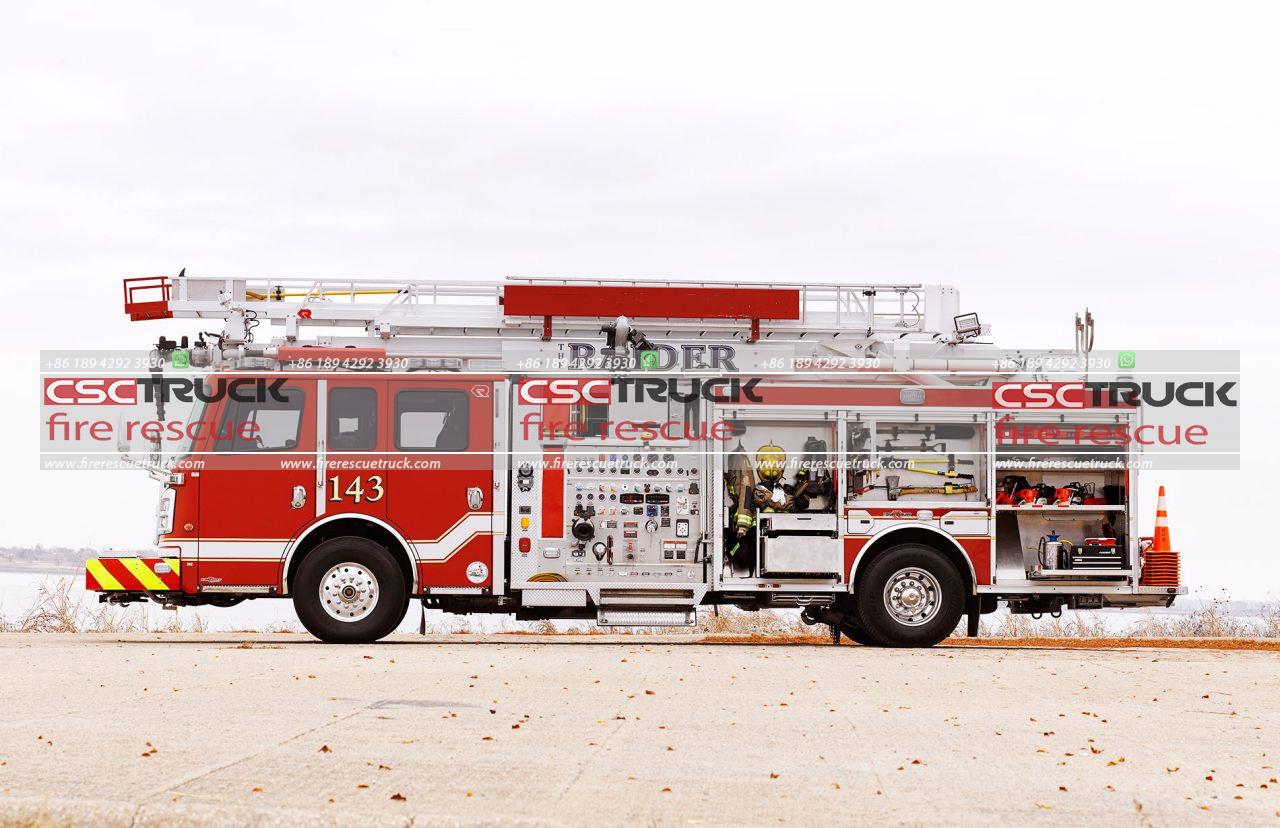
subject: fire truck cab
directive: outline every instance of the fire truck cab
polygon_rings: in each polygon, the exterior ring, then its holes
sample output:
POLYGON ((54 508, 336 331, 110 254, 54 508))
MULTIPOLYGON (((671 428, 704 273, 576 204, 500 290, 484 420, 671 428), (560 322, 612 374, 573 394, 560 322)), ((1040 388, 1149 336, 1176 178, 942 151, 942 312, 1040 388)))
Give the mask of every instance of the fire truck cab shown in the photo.
POLYGON ((1184 591, 1174 566, 1143 544, 1134 515, 1133 448, 1124 436, 1140 421, 1141 409, 1115 404, 1077 405, 1071 382, 1035 378, 1037 359, 1087 360, 1093 331, 1084 325, 1073 351, 1002 352, 973 314, 961 314, 956 290, 945 286, 871 285, 741 287, 643 281, 511 280, 500 286, 222 279, 183 276, 125 281, 126 311, 135 319, 220 319, 224 330, 190 342, 161 339, 153 356, 159 366, 200 368, 208 401, 197 415, 206 428, 165 466, 155 554, 88 561, 87 583, 107 600, 226 605, 253 598, 290 598, 307 629, 326 642, 370 642, 393 632, 414 600, 451 613, 507 613, 521 619, 589 619, 606 626, 693 625, 698 607, 798 608, 806 620, 868 645, 931 646, 1004 602, 1016 613, 1167 604, 1184 591), (254 329, 265 321, 281 327, 281 336, 258 342, 254 329))

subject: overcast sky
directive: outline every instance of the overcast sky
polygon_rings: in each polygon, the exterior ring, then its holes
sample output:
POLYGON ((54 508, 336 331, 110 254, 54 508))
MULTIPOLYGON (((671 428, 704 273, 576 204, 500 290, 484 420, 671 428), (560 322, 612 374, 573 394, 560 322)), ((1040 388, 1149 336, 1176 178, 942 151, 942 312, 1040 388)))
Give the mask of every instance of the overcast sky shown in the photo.
POLYGON ((171 323, 128 324, 120 310, 120 278, 153 274, 393 276, 496 280, 507 274, 951 282, 1006 346, 1070 346, 1072 313, 1088 304, 1099 318, 1098 348, 1211 347, 1245 351, 1245 471, 1169 476, 1172 528, 1190 584, 1247 598, 1280 591, 1271 516, 1280 489, 1271 382, 1280 264, 1280 56, 1274 3, 1078 3, 1048 4, 451 3, 336 4, 6 3, 0 13, 0 361, 11 378, 0 408, 0 543, 131 545, 150 543, 155 486, 140 474, 38 473, 36 352, 43 347, 129 348, 191 330, 171 323))

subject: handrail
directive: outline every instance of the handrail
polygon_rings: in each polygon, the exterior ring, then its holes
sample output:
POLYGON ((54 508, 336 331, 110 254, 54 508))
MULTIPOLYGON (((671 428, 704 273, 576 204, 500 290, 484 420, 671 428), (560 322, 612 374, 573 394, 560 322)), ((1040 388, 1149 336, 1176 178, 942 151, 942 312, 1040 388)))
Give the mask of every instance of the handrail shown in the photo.
MULTIPOLYGON (((727 290, 765 287, 798 291, 799 319, 769 323, 773 330, 898 331, 922 331, 928 286, 918 283, 877 284, 861 283, 717 282, 644 278, 605 280, 589 277, 509 277, 504 283, 430 279, 277 277, 253 279, 182 275, 178 277, 147 277, 125 280, 126 310, 135 320, 171 316, 170 310, 212 312, 227 302, 252 303, 255 310, 273 317, 276 302, 282 315, 296 305, 345 307, 344 317, 373 319, 393 309, 407 314, 428 313, 428 306, 444 310, 486 312, 501 305, 506 285, 566 285, 577 286, 695 287, 727 290), (159 291, 159 299, 144 302, 145 291, 159 291)), ((562 322, 597 318, 574 314, 572 307, 554 317, 562 322)), ((533 322, 509 317, 500 321, 500 327, 524 326, 533 322)), ((707 319, 707 331, 723 327, 722 323, 707 319)))

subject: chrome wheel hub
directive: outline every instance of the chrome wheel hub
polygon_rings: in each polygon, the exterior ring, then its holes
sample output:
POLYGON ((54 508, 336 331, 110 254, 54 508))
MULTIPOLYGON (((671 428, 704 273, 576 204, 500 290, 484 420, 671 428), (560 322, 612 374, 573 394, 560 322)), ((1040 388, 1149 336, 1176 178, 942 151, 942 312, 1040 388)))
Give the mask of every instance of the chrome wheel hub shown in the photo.
POLYGON ((922 569, 911 567, 897 570, 889 579, 884 589, 884 603, 891 616, 899 623, 908 626, 918 626, 929 622, 940 610, 941 594, 938 582, 932 574, 922 569))
POLYGON ((319 588, 319 598, 324 609, 331 617, 344 622, 355 622, 366 618, 376 607, 379 595, 377 578, 364 567, 356 563, 346 562, 330 568, 321 580, 319 588))

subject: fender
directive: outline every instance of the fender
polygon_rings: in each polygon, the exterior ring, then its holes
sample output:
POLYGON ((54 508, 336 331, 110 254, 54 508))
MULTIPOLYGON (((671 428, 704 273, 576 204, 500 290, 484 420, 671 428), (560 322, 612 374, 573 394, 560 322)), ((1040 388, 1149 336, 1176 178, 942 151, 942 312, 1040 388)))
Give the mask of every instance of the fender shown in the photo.
POLYGON ((378 526, 386 530, 398 541, 409 556, 410 568, 413 571, 410 596, 416 594, 418 589, 418 560, 414 546, 406 540, 400 532, 384 520, 364 514, 351 512, 330 514, 311 524, 298 536, 288 544, 282 564, 280 591, 281 596, 289 594, 287 578, 294 552, 301 543, 317 528, 335 520, 344 519, 359 519, 378 526))
POLYGON ((868 538, 867 542, 855 558, 849 573, 847 582, 849 590, 852 591, 857 569, 865 556, 865 550, 892 534, 911 529, 928 531, 945 540, 960 556, 964 560, 970 574, 971 594, 976 594, 977 581, 972 562, 963 547, 950 535, 939 528, 927 525, 911 523, 903 524, 889 527, 868 538))

